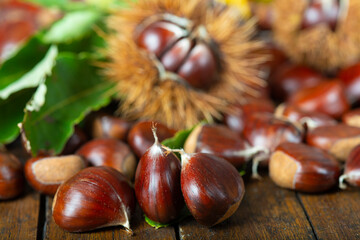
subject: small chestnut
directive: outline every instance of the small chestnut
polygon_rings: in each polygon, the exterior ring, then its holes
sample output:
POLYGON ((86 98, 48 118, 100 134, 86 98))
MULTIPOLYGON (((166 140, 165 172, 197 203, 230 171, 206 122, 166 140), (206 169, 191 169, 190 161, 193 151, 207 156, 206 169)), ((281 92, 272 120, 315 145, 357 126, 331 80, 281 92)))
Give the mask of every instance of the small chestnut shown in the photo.
POLYGON ((131 123, 118 117, 116 117, 109 115, 103 114, 98 116, 93 120, 92 129, 92 136, 95 138, 113 138, 125 141, 127 137, 129 131, 131 127, 131 123))
POLYGON ((350 126, 356 127, 360 127, 360 108, 358 108, 349 111, 342 116, 342 122, 350 126))
POLYGON ((349 104, 345 94, 345 90, 343 86, 340 81, 336 80, 330 81, 324 81, 313 87, 301 89, 289 98, 289 103, 294 105, 305 111, 320 112, 328 115, 334 118, 338 118, 342 116, 349 108, 349 104))
POLYGON ((23 172, 23 166, 19 159, 13 155, 7 152, 0 150, 0 200, 4 200, 14 198, 20 195, 24 191, 25 183, 23 172))
POLYGON ((184 200, 181 192, 180 181, 180 175, 181 167, 180 160, 176 157, 174 153, 168 151, 160 144, 156 135, 156 128, 153 129, 155 142, 140 159, 136 172, 135 185, 135 194, 141 208, 147 217, 154 221, 161 223, 168 223, 179 217, 181 211, 184 206, 184 200))
POLYGON ((303 127, 308 130, 308 129, 312 129, 320 126, 335 125, 337 124, 337 121, 329 116, 325 114, 318 112, 307 111, 300 109, 300 108, 290 104, 281 104, 276 108, 275 113, 276 117, 285 119, 291 122, 296 125, 300 124, 303 127))
POLYGON ((213 226, 225 220, 234 214, 241 202, 245 192, 244 184, 241 176, 234 166, 225 160, 212 154, 198 153, 187 154, 182 150, 173 150, 181 153, 182 166, 181 173, 181 189, 187 206, 193 217, 201 224, 207 226, 213 226))
POLYGON ((25 174, 26 178, 31 186, 36 190, 41 193, 49 195, 54 195, 57 189, 63 182, 67 180, 73 176, 78 172, 83 169, 88 165, 85 160, 79 156, 75 155, 68 155, 66 156, 59 156, 39 157, 35 157, 28 160, 25 165, 25 174))
POLYGON ((360 187, 360 145, 359 145, 353 149, 350 154, 345 164, 344 174, 339 178, 339 188, 344 189, 346 189, 346 184, 344 183, 345 179, 349 184, 353 186, 360 187))
POLYGON ((61 155, 68 155, 72 154, 82 145, 88 140, 88 138, 82 129, 76 126, 75 126, 73 135, 70 137, 65 145, 65 146, 60 154, 61 155))
POLYGON ((331 126, 324 126, 316 128, 308 132, 306 139, 306 142, 310 145, 327 151, 334 155, 338 160, 342 161, 346 161, 352 149, 356 146, 360 144, 360 128, 349 126, 345 124, 339 124, 331 126))
POLYGON ((228 128, 222 125, 201 124, 193 130, 187 139, 185 143, 184 148, 185 152, 190 153, 198 152, 209 153, 223 158, 229 162, 236 167, 239 167, 243 165, 247 159, 247 158, 238 153, 245 149, 249 146, 244 139, 238 134, 234 132, 228 128))
POLYGON ((311 193, 318 192, 322 192, 334 187, 337 183, 338 178, 340 174, 340 167, 338 162, 329 154, 319 149, 300 143, 292 143, 288 142, 280 144, 271 156, 269 167, 269 174, 272 180, 280 187, 311 193))
MULTIPOLYGON (((141 158, 144 153, 152 146, 155 141, 151 128, 154 122, 150 121, 143 121, 135 124, 130 130, 128 137, 128 143, 138 158, 141 158)), ((163 124, 159 123, 155 123, 156 125, 159 142, 161 142, 166 139, 171 137, 175 134, 175 130, 169 128, 163 124)))
POLYGON ((358 104, 360 101, 360 62, 357 63, 344 69, 343 69, 339 72, 338 77, 344 85, 346 93, 347 98, 351 104, 358 104))
POLYGON ((105 166, 87 168, 81 171, 60 186, 57 191, 53 201, 52 212, 55 223, 64 230, 71 232, 84 232, 104 227, 121 225, 125 227, 128 231, 132 233, 130 229, 130 218, 135 209, 135 199, 134 192, 125 176, 113 168, 105 166))
POLYGON ((96 166, 107 166, 112 167, 125 175, 131 181, 134 177, 135 173, 137 164, 137 160, 128 145, 116 139, 109 139, 95 139, 84 144, 77 152, 77 154, 84 157, 91 165, 96 166))
POLYGON ((252 114, 262 112, 273 113, 275 108, 274 104, 271 100, 267 99, 249 99, 248 101, 242 104, 235 104, 230 107, 231 108, 230 112, 224 115, 224 124, 226 125, 232 130, 240 134, 242 134, 246 121, 247 123, 247 118, 249 118, 252 114))

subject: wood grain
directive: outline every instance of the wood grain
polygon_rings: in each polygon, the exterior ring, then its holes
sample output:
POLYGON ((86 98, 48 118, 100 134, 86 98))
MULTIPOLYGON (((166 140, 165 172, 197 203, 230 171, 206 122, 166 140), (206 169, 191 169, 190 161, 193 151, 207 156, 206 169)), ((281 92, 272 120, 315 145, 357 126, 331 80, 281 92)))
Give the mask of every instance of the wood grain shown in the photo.
POLYGON ((342 191, 335 191, 321 195, 299 194, 299 197, 307 213, 318 238, 321 239, 360 239, 360 194, 359 189, 353 188, 349 188, 348 190, 342 191))
POLYGON ((212 228, 204 227, 198 224, 192 219, 188 219, 181 223, 179 227, 180 239, 186 240, 195 239, 315 239, 312 229, 300 204, 296 197, 296 193, 292 191, 286 190, 279 188, 272 183, 268 177, 264 177, 263 181, 250 180, 245 183, 246 187, 245 197, 239 208, 234 215, 222 223, 212 228))
POLYGON ((51 214, 52 198, 47 197, 46 204, 46 215, 45 230, 44 239, 50 239, 48 240, 59 239, 65 239, 69 240, 73 239, 90 240, 117 239, 121 239, 138 240, 143 239, 147 240, 156 239, 176 239, 175 235, 175 231, 173 227, 163 228, 156 230, 147 224, 144 220, 139 206, 137 206, 136 212, 133 217, 131 221, 131 227, 134 232, 133 236, 129 235, 121 226, 117 227, 111 227, 91 232, 85 233, 70 233, 63 230, 57 226, 53 219, 51 214))

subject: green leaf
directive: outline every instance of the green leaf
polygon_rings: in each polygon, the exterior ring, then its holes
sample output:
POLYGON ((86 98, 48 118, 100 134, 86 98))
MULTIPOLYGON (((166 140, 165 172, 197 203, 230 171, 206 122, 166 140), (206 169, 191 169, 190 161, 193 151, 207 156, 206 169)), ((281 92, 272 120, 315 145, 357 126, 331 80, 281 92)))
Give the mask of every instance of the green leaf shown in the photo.
POLYGON ((55 44, 64 43, 71 43, 72 41, 81 39, 85 36, 90 34, 95 23, 101 18, 102 14, 96 11, 90 10, 84 10, 82 11, 78 11, 69 13, 63 18, 57 22, 51 27, 49 31, 46 32, 43 39, 45 43, 57 43, 55 44))
POLYGON ((19 133, 19 129, 18 124, 23 120, 24 116, 24 109, 26 104, 34 93, 35 89, 26 89, 15 93, 5 100, 0 100, 0 109, 1 115, 6 117, 0 117, 0 124, 1 128, 0 135, 0 143, 9 143, 16 139, 19 133))
POLYGON ((125 7, 128 5, 126 0, 86 0, 82 2, 78 2, 69 0, 25 0, 29 2, 30 2, 47 7, 55 7, 67 11, 81 10, 93 8, 97 9, 97 11, 109 11, 114 9, 115 8, 125 7))
POLYGON ((162 144, 172 149, 178 149, 183 148, 184 145, 187 138, 196 126, 193 127, 189 129, 183 130, 178 131, 172 138, 164 139, 166 140, 162 141, 162 144))
POLYGON ((179 217, 173 221, 169 223, 165 223, 165 224, 154 221, 149 218, 145 215, 144 216, 145 220, 148 224, 156 229, 157 229, 170 226, 181 222, 181 221, 189 216, 191 216, 191 214, 187 207, 184 207, 181 211, 179 217))
POLYGON ((34 36, 36 37, 31 38, 27 43, 23 45, 15 55, 3 63, 3 64, 0 68, 0 98, 5 99, 13 93, 18 91, 24 88, 30 88, 38 85, 40 81, 44 78, 44 76, 49 69, 47 68, 54 62, 54 58, 56 54, 56 49, 52 46, 52 50, 49 52, 50 46, 44 44, 40 41, 39 36, 34 36), (43 59, 47 53, 46 60, 43 59))
POLYGON ((73 132, 73 126, 81 121, 86 114, 103 106, 109 103, 110 99, 114 92, 113 88, 114 84, 104 80, 97 75, 97 69, 90 64, 87 59, 82 59, 73 54, 67 53, 63 53, 58 56, 52 75, 47 79, 45 83, 47 90, 45 98, 45 104, 41 107, 39 111, 26 111, 23 126, 24 132, 27 139, 30 143, 32 153, 35 155, 41 151, 53 153, 59 153, 73 132))

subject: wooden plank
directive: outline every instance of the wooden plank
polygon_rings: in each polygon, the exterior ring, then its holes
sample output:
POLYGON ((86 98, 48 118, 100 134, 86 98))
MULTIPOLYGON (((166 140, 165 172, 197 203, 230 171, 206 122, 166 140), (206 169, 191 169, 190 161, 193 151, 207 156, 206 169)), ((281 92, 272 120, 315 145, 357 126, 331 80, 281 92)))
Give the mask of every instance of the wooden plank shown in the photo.
POLYGON ((137 240, 144 239, 148 240, 155 239, 176 239, 175 235, 175 231, 173 227, 163 228, 156 230, 148 225, 144 220, 139 206, 137 206, 137 209, 131 221, 131 227, 134 232, 134 236, 130 236, 122 227, 112 227, 98 230, 93 232, 85 233, 70 233, 63 230, 57 226, 53 219, 51 214, 52 198, 48 197, 47 200, 47 204, 45 230, 44 239, 50 239, 48 240, 59 239, 73 239, 90 240, 117 239, 122 239, 137 240))
POLYGON ((307 194, 299 194, 299 197, 309 217, 317 237, 320 239, 360 239, 360 196, 359 189, 353 188, 349 188, 348 190, 342 191, 336 191, 319 195, 307 194))
MULTIPOLYGON (((0 201, 0 239, 13 239, 11 240, 20 239, 20 240, 27 239, 37 239, 37 231, 38 217, 40 205, 40 194, 37 193, 28 186, 27 185, 25 192, 19 197, 15 199, 11 200, 4 201, 0 201)), ((29 156, 24 152, 22 148, 19 144, 9 146, 9 150, 18 157, 20 161, 24 163, 29 156)))
POLYGON ((186 220, 180 224, 179 229, 180 239, 186 240, 189 239, 315 239, 311 226, 307 219, 305 214, 296 196, 295 192, 279 188, 272 183, 268 176, 261 181, 251 180, 245 182, 246 188, 245 196, 239 208, 233 216, 219 225, 209 228, 197 224, 195 220, 186 220))

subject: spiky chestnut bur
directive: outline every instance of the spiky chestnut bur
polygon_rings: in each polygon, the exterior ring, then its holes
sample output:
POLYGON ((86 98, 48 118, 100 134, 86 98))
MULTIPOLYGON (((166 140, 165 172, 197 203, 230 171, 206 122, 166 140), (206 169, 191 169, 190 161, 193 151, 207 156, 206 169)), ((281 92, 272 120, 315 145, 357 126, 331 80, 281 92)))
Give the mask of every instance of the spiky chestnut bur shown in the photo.
POLYGON ((71 232, 83 232, 105 227, 114 226, 124 226, 130 234, 131 233, 130 224, 130 218, 135 209, 135 196, 134 191, 129 184, 127 179, 118 171, 110 167, 100 166, 102 167, 92 167, 84 169, 64 183, 59 187, 53 201, 52 212, 55 223, 64 230, 71 232))
POLYGON ((340 168, 339 164, 332 156, 321 150, 301 143, 293 143, 287 142, 278 146, 271 157, 269 167, 269 174, 271 178, 278 186, 299 191, 312 193, 325 191, 333 187, 337 184, 337 180, 340 174, 340 168))
POLYGON ((253 156, 262 151, 267 150, 260 147, 250 147, 249 145, 240 135, 223 125, 207 124, 201 124, 193 130, 186 140, 184 147, 185 152, 190 153, 200 152, 212 154, 222 158, 226 160, 230 163, 235 167, 241 167, 246 161, 250 160, 253 156))
POLYGON ((274 5, 274 14, 275 18, 273 27, 275 40, 284 50, 294 62, 305 64, 322 71, 329 72, 333 71, 351 64, 359 58, 360 48, 360 33, 354 29, 359 29, 360 25, 360 2, 355 0, 275 0, 274 5))
POLYGON ((156 142, 151 146, 141 158, 136 171, 135 186, 135 192, 139 205, 147 217, 154 221, 161 223, 168 223, 179 217, 180 213, 184 206, 184 200, 181 192, 180 181, 180 176, 181 166, 180 161, 174 154, 163 148, 156 134, 156 130, 154 127, 152 131, 156 142))
POLYGON ((172 150, 170 151, 180 152, 182 164, 181 173, 181 190, 188 208, 192 215, 200 224, 211 227, 225 220, 233 215, 238 208, 243 198, 245 191, 243 180, 236 168, 225 160, 212 154, 198 153, 187 154, 182 150, 172 150))
POLYGON ((345 165, 344 174, 340 176, 339 181, 339 188, 342 189, 346 189, 347 185, 346 187, 345 181, 349 183, 349 184, 353 186, 360 187, 360 145, 359 145, 353 149, 350 154, 347 160, 345 165))
POLYGON ((238 102, 247 97, 257 95, 265 82, 259 78, 259 65, 265 60, 262 54, 256 53, 263 44, 249 40, 254 31, 254 21, 243 22, 237 9, 209 1, 203 0, 150 0, 133 2, 131 8, 116 13, 109 19, 109 27, 115 32, 107 37, 109 46, 106 52, 111 62, 103 64, 108 78, 112 81, 116 82, 122 102, 120 110, 122 115, 130 119, 149 119, 158 121, 176 129, 189 128, 205 118, 211 122, 215 118, 221 118, 221 114, 228 110, 228 103, 238 102))

